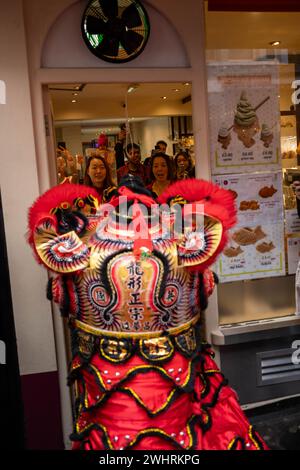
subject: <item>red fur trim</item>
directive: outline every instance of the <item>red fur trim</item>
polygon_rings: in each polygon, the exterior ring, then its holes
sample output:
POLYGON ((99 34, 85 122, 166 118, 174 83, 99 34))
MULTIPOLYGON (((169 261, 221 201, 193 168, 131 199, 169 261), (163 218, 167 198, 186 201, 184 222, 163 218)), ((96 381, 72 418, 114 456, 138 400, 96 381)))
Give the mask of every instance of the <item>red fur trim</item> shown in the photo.
POLYGON ((213 255, 205 262, 199 265, 188 267, 190 271, 202 271, 212 264, 224 249, 228 240, 228 230, 234 226, 236 222, 236 214, 237 212, 233 195, 230 191, 221 188, 216 184, 204 180, 192 179, 182 180, 171 185, 167 189, 158 199, 159 204, 167 203, 174 197, 179 195, 189 202, 187 203, 198 202, 203 205, 204 215, 210 216, 220 221, 223 227, 223 234, 218 247, 213 255))
POLYGON ((35 227, 42 215, 49 214, 52 209, 59 206, 62 202, 66 201, 72 204, 74 200, 78 197, 84 198, 90 195, 94 196, 100 204, 99 195, 95 189, 91 187, 81 185, 71 184, 62 184, 54 187, 47 191, 36 200, 29 210, 28 217, 28 222, 29 230, 33 231, 35 227))
POLYGON ((215 286, 215 282, 213 273, 210 269, 206 269, 203 273, 203 280, 205 293, 208 298, 213 292, 215 286))
POLYGON ((56 226, 56 217, 50 214, 51 209, 59 206, 63 202, 68 202, 72 205, 74 200, 79 197, 84 198, 90 195, 94 196, 100 204, 99 195, 95 189, 87 186, 72 184, 61 184, 63 185, 58 185, 52 188, 36 199, 36 200, 30 208, 28 212, 28 225, 27 240, 33 250, 36 259, 39 264, 43 264, 39 256, 36 251, 33 238, 33 233, 37 224, 41 222, 43 218, 51 219, 54 226, 56 226))
POLYGON ((208 181, 197 179, 188 179, 176 182, 168 187, 158 199, 159 204, 167 203, 172 198, 178 195, 181 196, 189 202, 198 202, 204 204, 204 213, 209 216, 213 216, 222 222, 225 230, 236 224, 236 209, 233 195, 230 191, 220 188, 218 185, 208 181), (207 201, 206 198, 210 198, 207 201))

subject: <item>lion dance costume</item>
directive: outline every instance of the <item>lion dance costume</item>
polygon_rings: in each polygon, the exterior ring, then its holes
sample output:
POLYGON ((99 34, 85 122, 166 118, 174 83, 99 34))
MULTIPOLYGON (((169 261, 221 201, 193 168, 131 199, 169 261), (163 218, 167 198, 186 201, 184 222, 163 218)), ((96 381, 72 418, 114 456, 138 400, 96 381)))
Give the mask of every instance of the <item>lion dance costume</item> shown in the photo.
POLYGON ((180 236, 163 237, 164 212, 160 211, 153 217, 149 210, 155 202, 144 188, 141 192, 124 185, 114 192, 109 202, 114 211, 109 212, 104 204, 100 204, 98 193, 91 188, 69 184, 53 187, 36 201, 29 212, 29 241, 39 262, 57 276, 49 280, 48 297, 59 304, 62 314, 68 317, 71 334, 72 352, 69 381, 74 388, 74 430, 72 435, 73 449, 99 450, 103 449, 184 450, 265 449, 266 445, 248 422, 238 403, 236 394, 229 386, 213 359, 213 353, 209 346, 200 341, 200 316, 214 287, 215 277, 209 268, 223 249, 227 240, 227 231, 235 224, 235 210, 232 193, 204 180, 184 180, 170 186, 158 200, 172 211, 176 204, 177 218, 188 202, 193 217, 201 206, 204 218, 204 234, 199 240, 192 228, 180 236), (130 216, 121 214, 121 200, 125 196, 132 211, 130 216), (147 208, 138 225, 133 211, 142 205, 147 208), (139 226, 143 224, 151 237, 138 236, 139 226))

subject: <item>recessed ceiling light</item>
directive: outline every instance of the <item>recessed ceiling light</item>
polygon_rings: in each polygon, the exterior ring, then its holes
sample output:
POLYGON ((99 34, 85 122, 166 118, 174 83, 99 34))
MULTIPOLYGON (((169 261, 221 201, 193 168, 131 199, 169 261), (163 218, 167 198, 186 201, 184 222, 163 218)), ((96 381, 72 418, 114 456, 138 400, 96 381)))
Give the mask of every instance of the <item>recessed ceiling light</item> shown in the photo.
POLYGON ((177 88, 173 88, 175 89, 172 89, 172 91, 177 92, 181 91, 177 88))
POLYGON ((79 94, 77 93, 72 93, 73 96, 77 96, 79 94))
POLYGON ((189 82, 185 82, 184 84, 185 86, 189 86, 191 84, 189 82))
POLYGON ((74 99, 73 98, 72 103, 76 103, 77 101, 78 100, 74 99))
POLYGON ((162 100, 166 100, 168 98, 166 96, 162 96, 161 98, 162 100))
POLYGON ((281 44, 281 41, 273 41, 269 43, 271 46, 277 46, 281 44))
POLYGON ((130 84, 127 89, 127 93, 131 93, 135 91, 139 86, 139 84, 137 83, 132 83, 134 84, 130 84))

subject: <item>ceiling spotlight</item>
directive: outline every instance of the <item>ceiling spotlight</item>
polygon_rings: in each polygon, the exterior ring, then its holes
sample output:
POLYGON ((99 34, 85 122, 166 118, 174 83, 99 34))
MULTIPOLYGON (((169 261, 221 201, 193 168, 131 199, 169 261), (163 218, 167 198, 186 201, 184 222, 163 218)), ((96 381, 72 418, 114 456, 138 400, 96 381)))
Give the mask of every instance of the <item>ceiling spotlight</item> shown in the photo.
POLYGON ((273 41, 269 43, 271 46, 279 46, 281 43, 281 41, 273 41))
POLYGON ((77 101, 78 100, 74 99, 73 98, 72 103, 76 103, 77 101))
POLYGON ((161 98, 162 100, 166 100, 168 98, 166 96, 162 96, 161 98))
POLYGON ((127 93, 131 93, 136 90, 139 86, 139 84, 133 84, 129 85, 127 89, 127 93))
POLYGON ((172 89, 172 91, 177 92, 181 91, 177 88, 173 88, 175 89, 172 89))
POLYGON ((189 82, 185 82, 184 85, 185 86, 189 86, 191 84, 189 82))
POLYGON ((77 93, 72 93, 73 96, 77 96, 79 94, 77 93))

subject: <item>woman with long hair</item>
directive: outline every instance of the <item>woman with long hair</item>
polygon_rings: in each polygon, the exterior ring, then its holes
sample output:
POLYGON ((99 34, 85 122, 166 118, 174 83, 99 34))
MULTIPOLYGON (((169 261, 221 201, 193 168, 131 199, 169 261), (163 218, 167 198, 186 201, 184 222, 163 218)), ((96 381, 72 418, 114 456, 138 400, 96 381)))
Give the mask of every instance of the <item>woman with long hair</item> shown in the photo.
POLYGON ((192 160, 188 152, 183 150, 180 150, 176 155, 174 159, 174 160, 176 175, 177 180, 195 177, 195 168, 193 164, 192 160))
POLYGON ((173 176, 172 163, 169 156, 161 152, 153 154, 151 161, 151 168, 150 175, 152 182, 147 188, 151 190, 154 196, 157 197, 165 190, 167 189, 174 179, 173 176))
POLYGON ((95 188, 100 196, 103 197, 103 192, 113 185, 110 174, 110 170, 106 161, 105 158, 97 155, 93 155, 88 158, 85 172, 84 183, 87 187, 88 186, 95 188))

